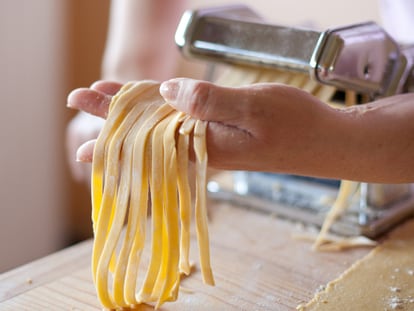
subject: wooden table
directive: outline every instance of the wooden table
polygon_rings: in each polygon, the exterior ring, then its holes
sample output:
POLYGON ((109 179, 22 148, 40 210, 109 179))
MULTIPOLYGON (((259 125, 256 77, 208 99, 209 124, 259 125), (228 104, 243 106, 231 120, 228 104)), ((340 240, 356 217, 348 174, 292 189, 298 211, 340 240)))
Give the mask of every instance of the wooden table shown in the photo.
MULTIPOLYGON (((200 272, 196 269, 192 275, 182 281, 182 289, 177 302, 164 304, 160 310, 294 310, 298 304, 310 300, 318 289, 341 274, 354 262, 366 254, 369 249, 355 249, 339 253, 321 253, 312 251, 310 243, 293 239, 292 235, 299 230, 295 224, 259 212, 232 206, 226 203, 211 203, 210 208, 210 230, 212 265, 217 285, 213 287, 202 284, 200 272)), ((79 244, 0 275, 0 310, 101 310, 91 278, 90 263, 92 241, 86 241, 79 244)), ((198 263, 196 243, 193 240, 192 259, 198 263)), ((138 310, 153 310, 148 306, 144 306, 138 310)))

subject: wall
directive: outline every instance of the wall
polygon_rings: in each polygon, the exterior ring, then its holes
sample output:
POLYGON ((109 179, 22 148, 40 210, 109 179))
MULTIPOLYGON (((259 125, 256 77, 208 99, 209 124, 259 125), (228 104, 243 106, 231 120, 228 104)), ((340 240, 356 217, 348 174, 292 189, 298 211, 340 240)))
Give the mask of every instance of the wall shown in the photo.
POLYGON ((0 5, 0 94, 1 115, 0 130, 1 143, 0 162, 0 251, 0 271, 44 255, 61 247, 65 241, 64 233, 67 228, 66 207, 65 181, 60 178, 65 173, 59 159, 63 157, 62 148, 57 147, 61 144, 63 126, 62 119, 64 112, 65 50, 62 35, 64 25, 60 22, 64 17, 64 2, 51 0, 34 1, 12 0, 1 0, 0 5))
POLYGON ((89 84, 99 78, 101 55, 106 32, 108 1, 94 0, 60 0, 0 0, 0 136, 1 140, 0 161, 0 272, 48 254, 90 235, 90 213, 88 193, 84 186, 72 182, 68 172, 65 148, 65 131, 67 122, 73 113, 66 108, 66 97, 70 89, 89 84))

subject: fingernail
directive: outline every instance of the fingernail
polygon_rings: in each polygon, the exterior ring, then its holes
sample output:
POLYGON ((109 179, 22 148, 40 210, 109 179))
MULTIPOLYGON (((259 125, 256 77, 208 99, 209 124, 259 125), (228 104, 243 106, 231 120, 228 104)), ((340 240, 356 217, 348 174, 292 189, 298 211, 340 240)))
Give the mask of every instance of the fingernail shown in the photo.
POLYGON ((84 152, 80 149, 78 149, 76 153, 76 162, 80 162, 81 163, 87 162, 87 160, 83 153, 84 152))
POLYGON ((67 97, 67 102, 66 106, 69 108, 76 109, 78 109, 79 95, 81 93, 86 89, 84 88, 79 88, 70 92, 67 97))
POLYGON ((68 94, 67 99, 66 107, 67 106, 69 108, 73 108, 73 99, 75 91, 72 91, 72 92, 68 94))
POLYGON ((92 162, 93 153, 93 149, 95 144, 95 140, 91 140, 84 143, 77 149, 76 156, 76 162, 81 162, 83 163, 88 162, 92 162))
POLYGON ((180 82, 176 80, 168 80, 170 81, 163 82, 160 87, 160 93, 168 103, 174 104, 177 98, 180 87, 180 82))

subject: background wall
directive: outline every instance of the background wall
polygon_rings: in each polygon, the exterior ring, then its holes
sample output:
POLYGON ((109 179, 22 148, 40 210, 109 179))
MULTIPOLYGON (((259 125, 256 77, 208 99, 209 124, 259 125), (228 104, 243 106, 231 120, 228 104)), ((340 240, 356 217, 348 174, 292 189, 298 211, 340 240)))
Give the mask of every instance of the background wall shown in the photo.
MULTIPOLYGON (((90 236, 90 215, 88 188, 72 181, 68 169, 64 141, 66 124, 75 113, 65 108, 67 93, 74 88, 89 85, 99 78, 101 57, 105 39, 109 0, 0 0, 0 135, 1 139, 0 162, 0 272, 32 260, 90 236)), ((272 21, 284 25, 313 24, 322 28, 369 20, 379 20, 376 0, 357 1, 327 0, 300 1, 268 0, 243 1, 272 21)), ((221 4, 224 0, 191 0, 188 7, 196 7, 221 4)))
POLYGON ((108 1, 96 0, 60 0, 0 0, 0 135, 1 139, 0 158, 0 272, 50 253, 86 236, 85 228, 89 228, 89 207, 86 190, 72 181, 68 173, 64 141, 66 123, 73 114, 66 106, 66 97, 70 89, 80 86, 88 85, 99 77, 100 58, 106 31, 108 1))
POLYGON ((64 17, 63 2, 55 1, 41 1, 1 0, 0 5, 0 88, 1 114, 0 131, 1 141, 0 164, 0 198, 0 268, 4 269, 45 254, 60 247, 64 241, 64 233, 67 227, 65 212, 66 194, 64 190, 66 181, 61 180, 65 167, 60 163, 63 153, 60 144, 63 122, 62 98, 64 93, 66 75, 65 60, 67 54, 61 38, 65 26, 61 22, 64 17))

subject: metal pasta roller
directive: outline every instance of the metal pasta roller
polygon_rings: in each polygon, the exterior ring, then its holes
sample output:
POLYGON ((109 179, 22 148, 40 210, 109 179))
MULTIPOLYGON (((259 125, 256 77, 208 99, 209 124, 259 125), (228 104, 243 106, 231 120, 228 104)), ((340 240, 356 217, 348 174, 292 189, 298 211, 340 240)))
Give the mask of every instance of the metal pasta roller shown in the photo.
MULTIPOLYGON (((373 99, 410 91, 412 87, 414 51, 414 47, 402 47, 396 42, 377 24, 370 22, 331 29, 321 32, 313 30, 272 25, 263 21, 259 15, 245 6, 231 6, 189 11, 184 13, 176 31, 175 40, 184 56, 192 58, 205 59, 213 63, 221 62, 279 69, 306 73, 319 83, 335 86, 339 91, 352 90, 363 96, 373 99)), ((319 226, 323 223, 325 216, 337 194, 340 181, 276 174, 253 172, 234 172, 231 183, 212 181, 208 184, 211 198, 228 200, 243 205, 259 209, 291 219, 319 226)), ((414 214, 414 201, 411 184, 390 185, 362 184, 357 195, 347 211, 332 228, 337 233, 344 235, 364 235, 370 237, 376 237, 403 220, 414 214)))

